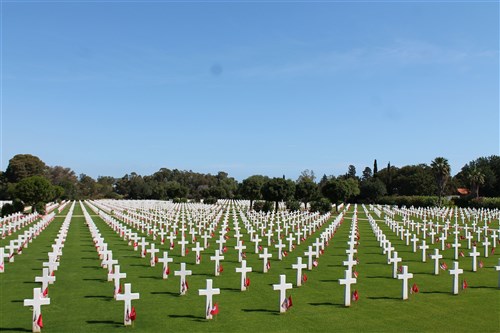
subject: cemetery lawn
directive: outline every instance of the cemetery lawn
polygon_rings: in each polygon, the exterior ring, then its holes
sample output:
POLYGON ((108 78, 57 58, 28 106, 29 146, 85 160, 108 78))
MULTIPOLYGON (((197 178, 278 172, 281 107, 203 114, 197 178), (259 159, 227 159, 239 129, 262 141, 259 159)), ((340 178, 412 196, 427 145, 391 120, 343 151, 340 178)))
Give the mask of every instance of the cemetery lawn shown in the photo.
MULTIPOLYGON (((281 261, 277 261, 277 250, 273 247, 269 249, 273 255, 269 273, 263 274, 262 260, 254 253, 253 244, 243 230, 248 266, 253 268, 249 290, 240 292, 240 274, 234 271, 239 266, 234 236, 227 241, 228 250, 222 263, 224 271, 219 277, 214 277, 214 264, 209 258, 217 247, 214 239, 210 240, 211 247, 203 252, 201 265, 195 265, 195 253, 191 251, 182 259, 178 245, 171 251, 157 240, 156 244, 162 251, 168 251, 174 262, 170 264, 170 277, 166 280, 162 280, 162 264, 150 268, 149 257, 143 258, 86 206, 88 211, 127 277, 121 283, 132 283, 132 292, 140 292, 140 299, 132 302, 137 312, 137 319, 132 327, 123 327, 123 303, 113 299, 113 283, 107 281, 107 270, 102 268, 81 208, 77 202, 54 284, 49 286, 50 305, 42 306, 44 327, 41 332, 160 332, 164 331, 189 332, 307 332, 311 331, 376 332, 500 332, 500 292, 497 288, 498 274, 493 267, 498 263, 498 253, 483 259, 484 267, 473 273, 465 240, 461 248, 467 256, 460 259, 460 268, 465 270, 459 281, 466 279, 469 287, 456 295, 451 295, 452 279, 448 271, 441 270, 438 276, 433 275, 434 260, 421 261, 421 251, 414 252, 383 223, 383 218, 377 221, 414 277, 409 284, 417 283, 420 290, 406 301, 401 300, 401 280, 392 279, 392 270, 373 233, 362 208, 358 206, 360 242, 358 249, 358 282, 350 287, 359 291, 359 300, 349 308, 343 307, 344 289, 337 281, 345 276, 342 262, 348 258, 345 253, 353 210, 352 205, 344 221, 319 260, 319 266, 311 271, 304 270, 309 280, 300 288, 295 287, 296 271, 291 268, 299 254, 307 262, 304 253, 328 224, 311 236, 281 261), (214 301, 219 303, 220 314, 210 321, 205 320, 205 297, 198 295, 198 289, 205 288, 207 279, 213 279, 213 287, 221 289, 221 295, 214 295, 214 301), (279 292, 273 291, 272 284, 278 284, 280 274, 287 274, 287 281, 295 286, 286 293, 292 296, 293 305, 287 313, 279 314, 279 292), (194 275, 188 277, 189 290, 186 296, 179 296, 179 278, 172 273, 180 268, 180 262, 185 262, 194 275)), ((0 275, 0 332, 31 332, 31 308, 23 306, 23 300, 33 296, 33 288, 41 286, 33 280, 42 273, 42 263, 45 261, 70 205, 41 233, 12 263, 6 263, 6 272, 0 275)), ((452 267, 453 248, 442 252, 447 266, 452 267)), ((429 254, 439 245, 430 245, 429 254)), ((483 247, 478 242, 478 251, 483 252, 483 247)), ((229 226, 234 225, 230 214, 229 226)), ((267 245, 267 240, 263 237, 263 246, 267 245)))

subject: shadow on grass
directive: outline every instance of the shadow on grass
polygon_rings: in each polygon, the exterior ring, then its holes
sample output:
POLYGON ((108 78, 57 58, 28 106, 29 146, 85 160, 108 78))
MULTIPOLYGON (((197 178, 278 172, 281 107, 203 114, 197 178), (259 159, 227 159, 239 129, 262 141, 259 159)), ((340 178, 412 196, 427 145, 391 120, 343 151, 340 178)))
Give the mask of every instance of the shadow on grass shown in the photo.
POLYGON ((402 298, 396 297, 380 296, 379 297, 371 296, 369 297, 367 297, 367 299, 380 300, 398 300, 402 298))
POLYGON ((10 302, 15 303, 22 303, 25 301, 23 300, 13 300, 10 302))
POLYGON ((108 282, 104 279, 94 278, 85 278, 82 280, 87 281, 91 281, 104 282, 108 282))
POLYGON ((178 315, 172 314, 168 316, 171 318, 190 318, 197 321, 205 321, 205 318, 203 317, 192 315, 178 315))
POLYGON ((277 315, 281 314, 277 311, 266 309, 242 309, 243 312, 260 312, 267 313, 271 315, 277 315))
POLYGON ((238 292, 241 290, 238 288, 232 288, 226 287, 225 288, 221 288, 219 289, 224 290, 238 292))
POLYGON ((163 280, 163 277, 159 276, 139 276, 139 278, 148 279, 163 280))
POLYGON ((180 296, 179 292, 162 291, 153 291, 151 292, 150 293, 150 294, 157 295, 167 295, 176 296, 180 296))
POLYGON ((113 297, 104 295, 87 295, 82 297, 86 298, 97 299, 101 299, 106 301, 110 301, 113 300, 113 297))
POLYGON ((392 276, 366 276, 366 278, 381 279, 393 279, 392 276))
POLYGON ((130 266, 143 267, 151 267, 150 264, 130 264, 130 266))
POLYGON ((99 270, 97 269, 102 269, 101 267, 97 266, 81 266, 83 268, 92 269, 99 270))
POLYGON ((30 281, 23 281, 24 284, 30 284, 39 285, 39 283, 38 282, 30 281))
POLYGON ((339 303, 326 302, 323 302, 319 303, 308 303, 309 305, 316 306, 331 306, 340 307, 344 307, 344 305, 339 303))
POLYGON ((497 287, 487 286, 468 286, 468 288, 475 289, 497 289, 497 287))
POLYGON ((425 294, 450 294, 450 292, 442 291, 420 291, 420 293, 425 294))
POLYGON ((98 260, 98 258, 96 257, 81 257, 82 260, 98 260))
POLYGON ((327 265, 327 267, 343 267, 343 265, 338 264, 336 265, 327 265))
POLYGON ((319 282, 337 282, 340 280, 338 279, 331 279, 327 280, 319 280, 319 282))
POLYGON ((117 327, 119 327, 123 326, 123 323, 109 320, 87 320, 86 323, 89 324, 109 324, 113 325, 117 327))
POLYGON ((5 332, 9 331, 13 331, 17 332, 21 331, 22 332, 32 332, 32 330, 31 329, 21 328, 12 328, 0 327, 0 332, 5 331, 5 332))

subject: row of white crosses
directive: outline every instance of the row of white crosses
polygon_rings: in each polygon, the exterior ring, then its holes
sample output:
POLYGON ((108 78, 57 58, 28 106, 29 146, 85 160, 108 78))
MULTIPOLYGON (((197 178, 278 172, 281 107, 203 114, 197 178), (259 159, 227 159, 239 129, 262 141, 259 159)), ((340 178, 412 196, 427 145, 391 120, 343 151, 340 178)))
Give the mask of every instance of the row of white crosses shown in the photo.
MULTIPOLYGON (((365 211, 374 232, 381 244, 384 248, 384 252, 390 253, 391 247, 390 243, 380 229, 375 221, 365 208, 365 211)), ((401 268, 401 273, 397 274, 397 278, 403 281, 402 297, 404 300, 408 299, 408 280, 413 278, 413 274, 408 272, 408 266, 403 265, 401 268)), ((463 269, 459 269, 459 261, 454 261, 453 267, 449 272, 452 277, 452 294, 458 294, 459 290, 459 275, 463 273, 463 269)), ((393 251, 393 256, 388 258, 388 264, 393 264, 393 277, 396 276, 396 271, 397 263, 403 260, 397 256, 397 252, 393 251)), ((439 272, 439 260, 442 256, 436 248, 434 254, 430 256, 435 261, 434 268, 434 273, 436 276, 439 272)), ((427 248, 424 240, 421 248, 424 255, 427 248)), ((421 260, 425 262, 425 257, 421 260)), ((390 221, 390 218, 385 221, 390 221)))
POLYGON ((12 216, 4 218, 4 220, 0 222, 0 235, 3 240, 6 236, 10 236, 14 233, 28 226, 36 221, 40 216, 37 212, 26 215, 22 215, 21 213, 17 213, 12 216))
POLYGON ((357 249, 355 248, 358 243, 357 212, 357 205, 355 205, 353 214, 349 236, 349 240, 347 243, 349 248, 346 252, 348 256, 347 261, 343 261, 343 265, 348 267, 344 272, 344 278, 339 280, 339 284, 345 286, 344 291, 344 305, 348 308, 351 304, 351 285, 357 283, 357 278, 353 276, 353 267, 356 263, 356 260, 354 260, 354 253, 357 253, 357 249))
POLYGON ((54 271, 58 265, 54 265, 51 261, 55 259, 58 262, 62 252, 70 224, 75 203, 73 203, 64 221, 61 226, 54 244, 52 246, 52 256, 49 252, 49 262, 44 262, 42 266, 49 266, 42 269, 43 275, 35 277, 35 282, 42 282, 42 288, 33 288, 33 299, 24 299, 24 306, 29 306, 33 308, 32 328, 32 332, 40 332, 42 325, 42 319, 41 306, 50 304, 50 299, 48 296, 48 285, 54 283, 56 279, 54 275, 54 271))
POLYGON ((3 273, 5 270, 5 258, 10 263, 14 262, 16 253, 18 255, 22 254, 23 249, 28 247, 29 243, 36 239, 41 232, 54 220, 55 214, 51 212, 51 214, 46 215, 38 222, 31 226, 16 238, 9 241, 9 244, 4 247, 0 247, 0 273, 3 273))
POLYGON ((118 264, 118 260, 112 259, 112 251, 108 249, 107 245, 104 241, 104 239, 101 235, 99 230, 88 213, 82 202, 80 203, 87 225, 88 226, 100 258, 102 261, 101 265, 108 270, 108 281, 112 281, 114 284, 114 298, 118 301, 124 301, 124 325, 127 326, 131 325, 134 319, 132 314, 133 310, 131 302, 134 300, 139 299, 140 295, 139 293, 132 293, 130 283, 124 283, 124 290, 120 290, 120 280, 126 278, 126 273, 121 272, 120 267, 118 264))

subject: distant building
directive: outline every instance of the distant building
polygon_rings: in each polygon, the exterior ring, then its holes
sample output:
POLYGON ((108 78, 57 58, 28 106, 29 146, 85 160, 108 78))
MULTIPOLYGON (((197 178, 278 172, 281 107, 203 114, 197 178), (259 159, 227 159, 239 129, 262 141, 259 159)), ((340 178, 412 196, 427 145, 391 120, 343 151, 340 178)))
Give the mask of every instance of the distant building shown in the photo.
POLYGON ((457 188, 457 191, 460 196, 466 196, 470 194, 470 190, 466 188, 457 188))

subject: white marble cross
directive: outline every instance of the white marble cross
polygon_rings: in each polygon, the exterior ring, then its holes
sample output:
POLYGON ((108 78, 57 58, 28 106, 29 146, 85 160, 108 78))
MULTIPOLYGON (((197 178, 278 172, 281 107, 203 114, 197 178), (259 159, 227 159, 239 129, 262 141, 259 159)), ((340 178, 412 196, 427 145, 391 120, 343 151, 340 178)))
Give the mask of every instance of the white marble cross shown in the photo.
POLYGON ((454 249, 454 259, 457 260, 458 260, 458 254, 459 256, 458 248, 461 247, 461 243, 458 242, 458 236, 457 238, 456 236, 455 241, 452 245, 452 246, 454 249))
POLYGON ((108 274, 108 281, 113 281, 114 283, 114 297, 116 300, 116 296, 119 294, 120 288, 120 279, 125 278, 127 277, 126 273, 121 273, 120 270, 120 265, 115 265, 114 268, 114 272, 110 274, 108 274))
POLYGON ((265 247, 262 254, 259 254, 259 258, 263 259, 263 273, 267 273, 270 266, 269 263, 269 258, 273 257, 271 253, 268 253, 268 249, 269 248, 265 247))
POLYGON ((300 287, 302 283, 302 270, 308 267, 307 266, 307 265, 302 263, 302 257, 297 257, 297 264, 292 264, 292 268, 297 270, 297 279, 296 281, 297 287, 300 287))
POLYGON ((146 252, 150 254, 150 263, 151 267, 155 267, 156 261, 156 252, 157 254, 160 250, 155 248, 155 243, 151 243, 150 245, 150 249, 146 250, 148 251, 146 252))
POLYGON ((402 258, 398 257, 398 252, 396 251, 395 250, 392 254, 394 255, 388 260, 388 264, 393 264, 393 278, 396 279, 397 277, 398 262, 402 262, 402 258))
POLYGON ((287 310, 283 305, 285 301, 286 295, 286 290, 290 289, 294 288, 293 287, 292 283, 286 283, 286 275, 282 274, 281 276, 280 274, 280 283, 278 284, 273 284, 273 290, 279 290, 280 292, 280 301, 279 303, 280 313, 284 313, 287 310))
POLYGON ((143 237, 142 236, 141 241, 139 244, 141 247, 141 256, 142 258, 146 257, 146 246, 150 244, 149 243, 148 241, 147 243, 145 237, 143 237))
POLYGON ((287 245, 283 244, 281 239, 278 239, 278 241, 276 245, 274 245, 278 250, 278 260, 280 260, 281 261, 283 257, 283 248, 287 247, 285 246, 287 245))
POLYGON ((473 246, 472 248, 472 252, 468 253, 470 254, 468 255, 472 257, 472 271, 475 272, 477 271, 477 257, 481 254, 476 250, 476 246, 473 246))
POLYGON ((345 275, 344 279, 339 279, 339 284, 341 285, 345 285, 344 305, 348 308, 351 304, 351 284, 355 284, 357 281, 357 279, 352 277, 352 273, 351 270, 347 269, 346 271, 345 269, 345 275))
POLYGON ((178 241, 178 243, 181 247, 181 255, 183 258, 186 254, 185 249, 185 247, 188 243, 188 241, 186 241, 184 235, 182 235, 182 237, 180 241, 178 241))
POLYGON ((168 264, 172 262, 173 262, 173 258, 169 258, 167 250, 163 252, 163 257, 161 257, 157 260, 162 263, 163 263, 163 268, 162 272, 163 276, 163 279, 168 279, 169 271, 169 269, 168 264))
POLYGON ((234 247, 238 252, 238 262, 242 262, 242 251, 247 248, 245 247, 247 246, 243 245, 243 241, 238 241, 238 245, 234 247))
POLYGON ((459 263, 458 261, 454 261, 453 265, 453 269, 450 270, 450 275, 453 275, 452 291, 454 295, 458 294, 459 290, 459 275, 463 273, 463 269, 459 269, 459 263))
POLYGON ((224 256, 222 256, 221 257, 220 252, 217 248, 217 250, 215 250, 215 255, 210 257, 211 262, 212 261, 215 261, 215 276, 219 276, 221 271, 220 266, 220 261, 223 260, 224 260, 224 256))
POLYGON ((484 245, 484 257, 486 257, 486 259, 489 255, 489 245, 491 245, 491 243, 488 238, 487 234, 485 234, 485 238, 484 242, 482 242, 483 247, 484 245))
POLYGON ((245 291, 247 288, 247 278, 246 274, 249 272, 252 272, 252 268, 246 266, 246 260, 242 260, 241 264, 242 264, 241 268, 238 267, 236 268, 235 269, 237 273, 241 273, 241 291, 245 291))
POLYGON ((417 243, 419 240, 416 236, 416 234, 413 234, 412 237, 411 241, 413 244, 413 253, 416 253, 417 249, 417 243))
POLYGON ((186 279, 186 276, 192 275, 192 271, 190 270, 186 270, 186 265, 185 263, 181 263, 181 269, 178 271, 176 271, 174 272, 175 276, 180 276, 180 295, 185 295, 189 287, 186 279))
POLYGON ((212 288, 213 283, 212 279, 207 279, 206 289, 199 289, 199 295, 202 296, 206 296, 206 305, 205 309, 206 313, 206 319, 212 319, 212 314, 211 314, 213 307, 212 303, 212 299, 213 295, 219 295, 220 293, 220 289, 218 288, 212 288))
POLYGON ((422 251, 422 262, 426 262, 427 254, 426 255, 426 250, 430 248, 429 247, 426 243, 426 240, 424 239, 423 238, 422 243, 419 247, 422 251))
POLYGON ((434 261, 434 275, 438 275, 439 273, 439 260, 444 256, 439 253, 439 249, 435 249, 434 252, 434 254, 430 256, 434 261))
POLYGON ((2 247, 0 247, 0 273, 3 273, 5 270, 5 262, 4 258, 8 258, 9 256, 9 254, 7 253, 5 253, 5 249, 2 247))
POLYGON ((191 249, 195 252, 196 257, 195 262, 198 266, 201 262, 201 251, 205 250, 204 249, 204 248, 200 246, 199 242, 196 242, 196 246, 191 249))
POLYGON ((139 293, 132 293, 131 290, 131 284, 129 283, 125 283, 124 286, 124 293, 122 294, 117 294, 116 296, 116 300, 120 301, 124 301, 124 325, 128 326, 132 324, 132 319, 131 321, 130 314, 132 309, 131 302, 133 300, 139 299, 140 295, 139 293))
POLYGON ((402 265, 402 273, 400 274, 398 274, 398 279, 403 280, 402 293, 402 298, 403 300, 407 300, 408 298, 408 280, 414 277, 412 273, 408 273, 408 266, 404 265, 403 267, 402 265))
POLYGON ((48 292, 48 286, 49 284, 53 284, 55 282, 56 278, 55 276, 51 276, 48 268, 43 268, 42 272, 43 272, 42 276, 40 277, 35 277, 35 282, 41 282, 42 284, 42 295, 47 298, 48 292))
POLYGON ((40 288, 33 288, 33 299, 24 299, 24 306, 33 306, 32 332, 41 332, 41 328, 38 324, 40 319, 41 313, 41 305, 46 305, 50 304, 50 298, 44 298, 40 288))
POLYGON ((308 270, 312 270, 313 265, 313 258, 314 252, 312 250, 312 246, 308 246, 308 251, 307 251, 303 254, 306 255, 308 257, 308 261, 307 268, 308 270))

